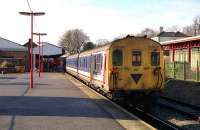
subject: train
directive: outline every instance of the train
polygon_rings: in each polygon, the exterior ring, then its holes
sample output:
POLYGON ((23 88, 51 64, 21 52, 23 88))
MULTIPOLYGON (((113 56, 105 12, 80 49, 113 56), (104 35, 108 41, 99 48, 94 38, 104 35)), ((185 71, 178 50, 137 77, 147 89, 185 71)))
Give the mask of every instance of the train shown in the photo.
POLYGON ((113 41, 109 43, 109 44, 76 54, 71 55, 66 58, 66 72, 72 75, 86 83, 88 85, 97 90, 102 92, 112 99, 121 100, 138 103, 145 102, 144 99, 149 99, 149 97, 156 97, 154 95, 158 95, 163 90, 164 86, 164 59, 163 50, 161 44, 151 39, 144 37, 128 36, 113 41))

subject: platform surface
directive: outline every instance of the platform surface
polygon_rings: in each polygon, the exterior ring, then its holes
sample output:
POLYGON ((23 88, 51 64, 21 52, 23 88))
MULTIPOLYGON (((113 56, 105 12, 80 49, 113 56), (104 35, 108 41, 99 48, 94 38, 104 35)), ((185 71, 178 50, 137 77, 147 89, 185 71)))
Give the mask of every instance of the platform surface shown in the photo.
POLYGON ((60 73, 44 73, 40 79, 39 79, 37 74, 35 74, 34 87, 33 89, 29 89, 28 74, 8 74, 0 76, 0 130, 117 130, 130 129, 145 130, 152 129, 152 127, 144 123, 137 118, 131 116, 122 110, 118 109, 117 107, 88 88, 84 87, 79 83, 75 80, 70 77, 60 73))

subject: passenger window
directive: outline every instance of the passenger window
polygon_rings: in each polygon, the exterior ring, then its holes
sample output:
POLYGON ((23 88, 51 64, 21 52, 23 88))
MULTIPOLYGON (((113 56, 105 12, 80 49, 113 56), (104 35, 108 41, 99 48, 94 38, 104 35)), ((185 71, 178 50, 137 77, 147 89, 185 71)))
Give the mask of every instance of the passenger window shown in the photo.
POLYGON ((103 55, 99 54, 97 56, 97 69, 100 74, 102 67, 102 56, 103 55))
POLYGON ((133 51, 132 54, 132 65, 135 66, 140 66, 141 64, 141 51, 133 51))
POLYGON ((121 66, 123 62, 123 53, 121 49, 116 49, 113 51, 112 58, 112 64, 115 66, 121 66))
POLYGON ((94 62, 94 69, 95 71, 97 67, 96 66, 96 56, 93 56, 94 62))
POLYGON ((151 52, 151 65, 154 66, 159 66, 160 64, 160 52, 151 52))
POLYGON ((95 64, 94 69, 96 73, 101 73, 102 65, 102 59, 103 59, 101 54, 98 54, 94 56, 95 60, 94 58, 94 66, 95 64))

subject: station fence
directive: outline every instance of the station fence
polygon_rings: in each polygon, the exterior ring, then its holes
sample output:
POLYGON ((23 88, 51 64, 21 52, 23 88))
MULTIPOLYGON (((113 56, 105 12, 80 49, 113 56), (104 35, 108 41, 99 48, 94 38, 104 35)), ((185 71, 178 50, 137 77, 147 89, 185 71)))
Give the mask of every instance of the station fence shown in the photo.
POLYGON ((187 62, 172 62, 168 63, 165 63, 165 77, 167 78, 171 78, 180 80, 197 81, 199 82, 200 80, 199 63, 200 62, 198 62, 191 64, 187 62))

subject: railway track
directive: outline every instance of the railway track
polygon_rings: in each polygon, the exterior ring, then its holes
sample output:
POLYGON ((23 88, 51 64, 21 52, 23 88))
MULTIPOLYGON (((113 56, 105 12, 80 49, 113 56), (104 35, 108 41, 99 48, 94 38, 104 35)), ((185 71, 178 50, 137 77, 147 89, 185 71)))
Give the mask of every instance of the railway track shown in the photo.
MULTIPOLYGON (((145 112, 145 111, 138 107, 134 107, 130 104, 122 104, 118 102, 114 102, 116 103, 127 110, 131 113, 137 116, 144 121, 151 125, 159 130, 185 130, 180 127, 168 121, 162 120, 161 118, 157 117, 150 113, 145 112)), ((99 89, 94 88, 96 87, 91 87, 87 85, 89 87, 102 95, 110 100, 112 100, 107 95, 102 92, 104 91, 99 91, 99 89)))
POLYGON ((197 121, 200 122, 200 107, 188 104, 181 102, 165 97, 162 96, 157 102, 159 105, 166 107, 170 109, 172 109, 188 116, 192 119, 197 121))
POLYGON ((125 107, 128 111, 132 113, 142 119, 146 122, 150 124, 154 127, 158 129, 159 130, 184 130, 181 127, 177 126, 174 124, 168 121, 163 120, 160 118, 150 113, 146 112, 142 109, 138 107, 135 108, 131 107, 125 107))
POLYGON ((153 102, 152 110, 149 112, 153 115, 157 117, 166 122, 169 122, 175 126, 177 126, 178 129, 191 130, 195 130, 200 129, 200 125, 199 118, 200 110, 197 106, 189 105, 188 104, 176 101, 172 100, 174 99, 169 99, 164 97, 160 97, 157 101, 153 102))
MULTIPOLYGON (((159 130, 182 130, 181 128, 168 121, 165 121, 149 113, 147 113, 140 108, 136 108, 134 107, 130 104, 122 104, 118 102, 114 102, 116 103, 127 110, 131 113, 137 116, 146 122, 159 130)), ((110 100, 111 100, 109 96, 106 94, 102 92, 104 91, 100 91, 99 88, 94 87, 90 86, 82 80, 68 73, 70 75, 78 80, 90 88, 101 94, 103 96, 109 99, 110 100)))

